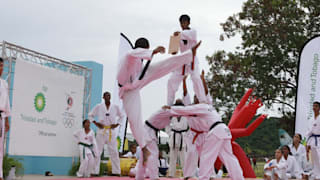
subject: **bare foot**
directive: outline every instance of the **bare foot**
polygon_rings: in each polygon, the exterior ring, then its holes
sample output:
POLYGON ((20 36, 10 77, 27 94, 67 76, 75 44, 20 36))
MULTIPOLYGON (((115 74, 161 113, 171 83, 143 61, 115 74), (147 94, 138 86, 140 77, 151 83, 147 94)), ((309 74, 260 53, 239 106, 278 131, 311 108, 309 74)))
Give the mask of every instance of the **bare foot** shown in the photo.
POLYGON ((150 154, 150 151, 146 148, 148 147, 144 147, 142 148, 143 158, 143 166, 145 166, 147 162, 148 158, 150 154))
POLYGON ((196 45, 192 47, 192 52, 193 56, 196 56, 196 53, 197 49, 200 45, 202 41, 199 41, 196 45))

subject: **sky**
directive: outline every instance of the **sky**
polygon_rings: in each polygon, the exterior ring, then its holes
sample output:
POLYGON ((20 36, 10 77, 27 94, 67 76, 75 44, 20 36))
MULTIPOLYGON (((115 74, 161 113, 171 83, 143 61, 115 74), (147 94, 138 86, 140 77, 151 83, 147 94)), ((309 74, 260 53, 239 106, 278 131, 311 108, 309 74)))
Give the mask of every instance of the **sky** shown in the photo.
MULTIPOLYGON (((226 0, 222 1, 214 0, 204 0, 200 1, 188 0, 175 0, 177 1, 165 0, 158 1, 150 0, 90 0, 57 0, 53 1, 45 0, 30 0, 26 1, 14 0, 2 0, 0 8, 0 41, 4 40, 66 61, 95 61, 104 65, 103 83, 103 91, 108 91, 113 92, 118 58, 118 51, 120 32, 124 33, 133 43, 138 37, 145 37, 149 40, 151 48, 161 45, 167 47, 169 43, 169 37, 176 31, 180 30, 178 18, 182 14, 188 14, 191 18, 191 27, 196 29, 198 34, 198 40, 203 40, 198 52, 198 56, 200 63, 200 68, 208 71, 209 67, 205 59, 207 55, 211 56, 217 50, 233 51, 241 42, 239 37, 234 38, 221 41, 219 39, 222 29, 219 23, 225 22, 228 17, 241 11, 244 0, 226 0)), ((158 110, 162 105, 166 104, 166 89, 168 76, 163 78, 150 84, 142 90, 142 107, 143 117, 146 119, 154 112, 158 110)), ((168 55, 157 55, 154 60, 161 59, 168 55)), ((192 93, 190 80, 188 87, 192 93)), ((181 96, 181 88, 176 96, 181 96)))

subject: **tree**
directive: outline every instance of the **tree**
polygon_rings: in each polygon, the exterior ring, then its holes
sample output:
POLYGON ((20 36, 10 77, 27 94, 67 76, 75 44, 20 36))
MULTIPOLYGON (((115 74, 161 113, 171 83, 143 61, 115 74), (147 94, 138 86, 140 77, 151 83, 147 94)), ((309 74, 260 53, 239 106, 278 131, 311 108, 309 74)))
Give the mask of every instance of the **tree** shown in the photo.
POLYGON ((294 119, 295 101, 297 86, 297 68, 300 50, 306 41, 318 33, 320 21, 319 20, 320 4, 315 0, 249 0, 243 4, 242 11, 229 17, 225 22, 221 24, 224 32, 220 37, 220 40, 237 36, 241 37, 242 43, 236 47, 237 51, 231 52, 226 52, 222 50, 218 50, 211 56, 206 57, 210 67, 210 71, 207 75, 207 79, 210 92, 215 99, 216 107, 223 107, 226 114, 224 119, 230 119, 233 110, 245 92, 247 88, 255 88, 254 92, 256 96, 262 99, 267 108, 276 107, 272 105, 278 104, 278 110, 282 115, 282 121, 288 123, 283 128, 292 133, 294 128, 294 119))

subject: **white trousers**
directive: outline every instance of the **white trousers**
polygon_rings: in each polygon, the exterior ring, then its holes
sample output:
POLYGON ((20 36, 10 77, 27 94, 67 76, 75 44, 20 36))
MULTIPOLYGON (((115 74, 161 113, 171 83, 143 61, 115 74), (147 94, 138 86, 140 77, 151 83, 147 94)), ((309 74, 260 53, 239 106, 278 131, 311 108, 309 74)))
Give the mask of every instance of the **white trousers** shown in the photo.
POLYGON ((104 130, 100 130, 99 128, 97 135, 96 134, 97 149, 96 162, 94 174, 99 174, 100 170, 101 155, 103 150, 104 144, 107 144, 108 151, 109 153, 112 166, 112 174, 121 174, 120 163, 119 153, 117 147, 116 132, 115 134, 113 130, 112 133, 112 137, 110 142, 109 139, 109 133, 107 129, 106 133, 103 133, 104 130))
POLYGON ((170 151, 169 158, 170 156, 169 167, 169 172, 171 177, 175 177, 176 169, 177 158, 179 155, 180 163, 183 169, 184 163, 185 152, 186 150, 184 146, 181 150, 181 152, 179 147, 175 147, 175 148, 170 147, 170 151))
POLYGON ((4 144, 5 128, 5 119, 3 118, 0 119, 1 127, 2 129, 1 130, 0 145, 0 178, 3 178, 3 162, 4 152, 5 154, 4 149, 4 144))
POLYGON ((145 75, 142 80, 135 80, 132 84, 126 85, 119 90, 120 97, 123 93, 123 105, 129 121, 132 133, 134 137, 138 143, 141 148, 145 147, 147 143, 151 141, 146 134, 145 130, 143 126, 143 121, 141 105, 140 89, 147 85, 151 82, 160 78, 166 75, 176 69, 180 67, 184 64, 192 62, 192 54, 191 50, 186 52, 179 55, 176 55, 156 63, 157 62, 151 63, 145 75))
POLYGON ((147 148, 150 153, 150 154, 147 161, 146 166, 143 166, 143 158, 142 151, 140 151, 140 157, 137 164, 137 172, 135 178, 137 180, 144 180, 146 175, 148 175, 150 180, 160 179, 159 178, 159 170, 158 166, 159 162, 159 151, 157 143, 155 140, 153 140, 145 146, 147 147, 147 148))
POLYGON ((311 146, 311 153, 313 166, 312 173, 314 178, 319 179, 320 179, 320 144, 317 145, 319 146, 311 146))
MULTIPOLYGON (((180 85, 183 80, 184 76, 180 71, 176 71, 178 72, 173 72, 170 77, 167 84, 167 104, 169 105, 173 105, 174 103, 175 98, 175 94, 177 91, 180 85)), ((206 98, 202 81, 200 77, 199 71, 198 64, 195 64, 194 69, 192 71, 190 66, 186 66, 186 68, 190 68, 191 69, 187 71, 190 72, 192 83, 193 81, 193 88, 196 95, 200 103, 201 102, 206 102, 206 98)), ((186 76, 189 73, 185 73, 186 76)))
POLYGON ((78 171, 77 174, 78 177, 90 177, 90 176, 93 171, 95 167, 95 163, 96 161, 92 154, 90 153, 85 154, 85 158, 83 158, 83 151, 81 147, 80 149, 80 166, 78 171))
POLYGON ((239 163, 237 159, 234 155, 232 149, 231 143, 231 139, 222 139, 218 138, 215 134, 209 131, 209 132, 206 136, 205 141, 203 145, 200 149, 200 161, 199 180, 209 180, 211 175, 214 170, 214 164, 218 156, 220 158, 224 165, 225 165, 232 180, 244 180, 243 173, 239 163))
POLYGON ((186 144, 186 150, 184 162, 183 173, 184 177, 191 177, 195 176, 197 168, 198 168, 198 159, 199 157, 197 149, 195 144, 192 143, 194 135, 189 131, 184 135, 184 141, 186 144))

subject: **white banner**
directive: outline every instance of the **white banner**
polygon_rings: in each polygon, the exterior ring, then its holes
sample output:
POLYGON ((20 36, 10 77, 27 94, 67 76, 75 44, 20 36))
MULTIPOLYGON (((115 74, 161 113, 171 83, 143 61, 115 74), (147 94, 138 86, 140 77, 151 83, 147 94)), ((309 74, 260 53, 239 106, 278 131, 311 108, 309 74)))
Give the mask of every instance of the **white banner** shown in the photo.
POLYGON ((73 135, 74 131, 81 128, 82 124, 84 85, 84 77, 59 70, 17 59, 15 67, 13 94, 11 127, 9 145, 9 155, 16 155, 41 156, 48 156, 69 157, 78 155, 77 147, 73 135))
POLYGON ((310 123, 314 118, 313 107, 313 101, 320 101, 320 37, 315 37, 307 42, 303 48, 300 55, 298 85, 296 111, 296 115, 295 132, 301 134, 305 136, 308 127, 310 123))

